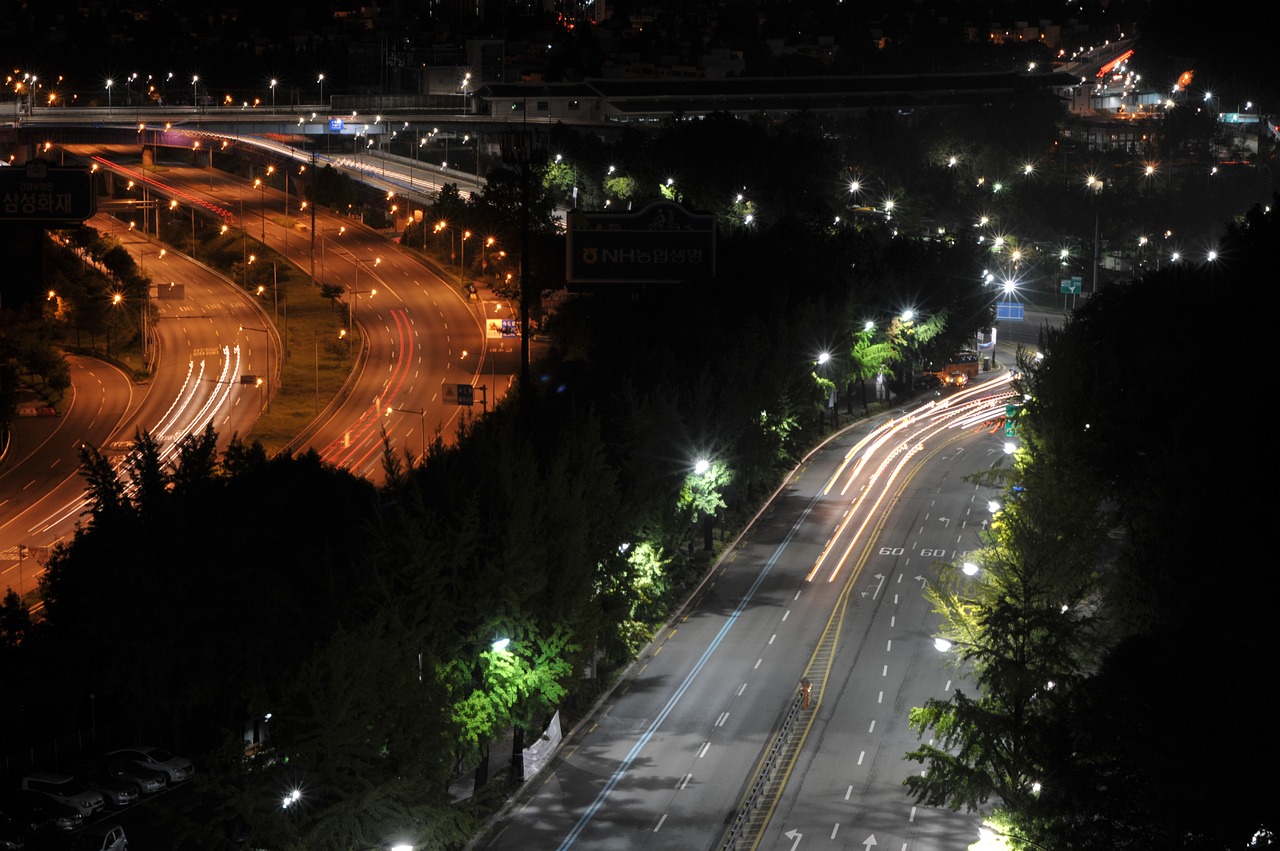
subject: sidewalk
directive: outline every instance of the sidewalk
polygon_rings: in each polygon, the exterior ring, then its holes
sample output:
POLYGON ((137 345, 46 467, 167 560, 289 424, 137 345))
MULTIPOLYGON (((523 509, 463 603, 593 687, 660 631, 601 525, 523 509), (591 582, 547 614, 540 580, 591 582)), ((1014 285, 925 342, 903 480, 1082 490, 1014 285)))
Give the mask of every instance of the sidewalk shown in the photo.
MULTIPOLYGON (((490 742, 488 754, 488 781, 490 785, 496 782, 505 782, 510 765, 512 749, 514 742, 514 731, 508 728, 502 737, 490 742)), ((473 765, 470 769, 453 778, 449 785, 450 800, 455 803, 468 799, 474 794, 475 769, 473 765)))

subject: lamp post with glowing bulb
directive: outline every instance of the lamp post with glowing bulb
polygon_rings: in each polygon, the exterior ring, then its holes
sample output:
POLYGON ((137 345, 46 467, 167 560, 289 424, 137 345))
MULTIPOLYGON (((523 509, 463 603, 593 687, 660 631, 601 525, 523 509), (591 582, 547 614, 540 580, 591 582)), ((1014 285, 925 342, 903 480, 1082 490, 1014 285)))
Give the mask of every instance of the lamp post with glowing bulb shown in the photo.
MULTIPOLYGON (((270 378, 273 365, 272 359, 271 332, 266 328, 262 328, 240 325, 238 330, 245 331, 258 331, 264 333, 267 341, 266 393, 266 413, 270 414, 271 392, 270 378)), ((263 379, 259 378, 257 382, 261 383, 263 379)))

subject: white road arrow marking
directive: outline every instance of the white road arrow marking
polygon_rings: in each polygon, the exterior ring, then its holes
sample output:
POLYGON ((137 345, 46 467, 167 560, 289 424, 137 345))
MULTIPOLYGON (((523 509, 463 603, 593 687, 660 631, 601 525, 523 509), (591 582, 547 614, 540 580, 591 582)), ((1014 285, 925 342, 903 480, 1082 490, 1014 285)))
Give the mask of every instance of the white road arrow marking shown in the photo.
POLYGON ((793 840, 790 851, 794 851, 798 846, 803 834, 794 829, 783 834, 784 836, 793 840))

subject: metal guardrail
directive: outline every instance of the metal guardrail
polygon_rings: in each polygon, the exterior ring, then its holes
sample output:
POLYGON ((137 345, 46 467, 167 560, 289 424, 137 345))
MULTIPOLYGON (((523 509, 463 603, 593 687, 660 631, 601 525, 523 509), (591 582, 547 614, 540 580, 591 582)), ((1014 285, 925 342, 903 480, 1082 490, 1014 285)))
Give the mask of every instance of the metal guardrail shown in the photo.
POLYGON ((808 706, 807 697, 803 689, 792 701, 770 746, 759 766, 746 795, 729 827, 717 847, 726 851, 734 851, 740 839, 748 838, 747 829, 757 805, 764 796, 780 757, 785 748, 794 723, 800 712, 808 706))

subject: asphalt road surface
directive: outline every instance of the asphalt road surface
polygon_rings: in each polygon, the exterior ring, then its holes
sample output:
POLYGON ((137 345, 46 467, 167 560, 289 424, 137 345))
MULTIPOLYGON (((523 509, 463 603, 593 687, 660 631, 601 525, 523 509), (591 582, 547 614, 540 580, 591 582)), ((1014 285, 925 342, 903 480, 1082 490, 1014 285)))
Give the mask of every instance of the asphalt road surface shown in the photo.
POLYGON ((739 837, 736 847, 803 848, 884 847, 951 851, 977 840, 977 822, 972 818, 913 806, 901 783, 917 767, 901 758, 917 741, 905 722, 910 708, 955 686, 954 675, 932 645, 931 614, 922 594, 932 560, 953 560, 977 544, 994 490, 963 481, 965 474, 988 468, 1004 456, 1003 411, 1011 390, 1003 370, 965 389, 928 397, 922 405, 848 428, 808 457, 674 619, 656 637, 593 714, 568 735, 560 753, 521 791, 475 846, 489 849, 720 848, 754 784, 762 760, 806 677, 812 684, 811 701, 791 726, 799 747, 775 773, 780 787, 750 808, 756 833, 739 837))

